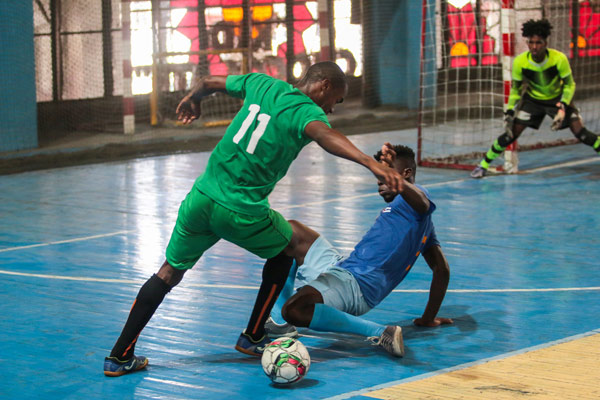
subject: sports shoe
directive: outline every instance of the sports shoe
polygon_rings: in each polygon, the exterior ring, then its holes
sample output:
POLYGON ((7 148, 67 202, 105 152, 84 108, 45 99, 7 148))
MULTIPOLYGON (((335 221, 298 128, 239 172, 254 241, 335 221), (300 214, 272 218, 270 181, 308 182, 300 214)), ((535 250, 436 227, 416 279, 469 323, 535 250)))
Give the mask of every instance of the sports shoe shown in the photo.
POLYGON ((295 326, 287 322, 283 324, 277 324, 270 316, 264 325, 267 336, 271 338, 288 337, 293 338, 298 336, 298 332, 295 326))
POLYGON ((271 341, 266 334, 258 341, 254 341, 250 336, 243 331, 240 335, 236 344, 235 349, 245 354, 254 356, 261 357, 265 348, 271 341))
POLYGON ((115 377, 134 372, 140 370, 144 368, 148 365, 148 358, 141 356, 137 356, 133 355, 130 359, 126 361, 122 361, 115 357, 106 357, 104 363, 104 375, 111 377, 115 377))
POLYGON ((472 178, 479 179, 487 175, 488 170, 484 168, 480 165, 479 164, 476 168, 471 171, 470 175, 472 178))
POLYGON ((402 330, 400 326, 387 326, 383 333, 382 333, 380 337, 370 337, 366 339, 370 340, 374 344, 382 347, 388 352, 393 355, 397 357, 404 357, 404 347, 403 343, 402 330))

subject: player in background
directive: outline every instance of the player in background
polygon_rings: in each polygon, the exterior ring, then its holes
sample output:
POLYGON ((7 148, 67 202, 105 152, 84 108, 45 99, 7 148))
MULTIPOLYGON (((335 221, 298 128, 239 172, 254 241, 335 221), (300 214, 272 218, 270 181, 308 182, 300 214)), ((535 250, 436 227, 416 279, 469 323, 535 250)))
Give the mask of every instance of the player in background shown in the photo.
POLYGON ((568 59, 564 53, 547 47, 547 39, 553 28, 547 19, 526 21, 522 27, 522 35, 526 38, 529 50, 517 56, 513 63, 511 89, 505 117, 505 132, 498 137, 479 164, 471 173, 472 178, 481 178, 486 175, 491 162, 501 154, 512 143, 517 140, 527 126, 537 130, 546 114, 553 118, 552 131, 569 127, 576 138, 591 147, 600 155, 600 139, 597 134, 589 131, 584 127, 579 111, 572 102, 575 91, 575 84, 568 59), (524 96, 521 96, 523 85, 527 85, 524 96), (519 102, 521 107, 515 107, 519 102))
POLYGON ((193 267, 205 251, 221 239, 225 239, 267 260, 264 266, 261 285, 246 330, 240 335, 235 348, 247 354, 259 356, 269 341, 264 332, 264 324, 287 278, 293 259, 297 255, 295 234, 292 225, 269 205, 268 197, 277 182, 284 177, 290 165, 304 146, 313 141, 332 154, 358 163, 366 167, 379 179, 386 182, 394 190, 400 190, 402 179, 396 170, 378 163, 355 147, 343 134, 331 128, 326 115, 332 112, 335 105, 342 102, 348 88, 343 71, 334 62, 322 62, 311 66, 296 87, 263 74, 210 76, 200 79, 178 105, 176 112, 183 123, 188 124, 200 116, 200 99, 215 92, 223 92, 244 100, 242 107, 211 154, 206 170, 196 181, 180 207, 177 220, 166 252, 166 260, 157 272, 140 289, 121 334, 104 363, 104 373, 108 376, 118 376, 144 368, 148 362, 146 358, 134 355, 137 338, 169 291, 181 281, 185 272, 193 267))
MULTIPOLYGON (((289 325, 278 325, 269 320, 267 326, 270 336, 285 334, 292 336, 298 332, 289 329, 290 324, 319 331, 350 333, 365 336, 393 355, 400 357, 404 354, 402 331, 400 326, 385 326, 359 317, 378 305, 406 276, 421 253, 433 273, 428 303, 421 317, 414 320, 414 325, 430 327, 453 323, 452 319, 436 317, 446 293, 450 275, 449 266, 439 244, 431 217, 436 208, 424 188, 414 184, 416 168, 413 150, 405 146, 392 146, 387 142, 375 156, 377 160, 385 160, 405 178, 398 194, 390 190, 385 184, 378 182, 380 194, 389 205, 382 210, 378 218, 347 259, 339 261, 341 257, 328 241, 311 229, 296 221, 292 221, 305 246, 310 246, 304 258, 298 259, 300 275, 318 276, 315 280, 300 288, 282 307, 283 318, 288 321, 289 325)), ((278 303, 282 302, 294 283, 292 270, 278 303)))

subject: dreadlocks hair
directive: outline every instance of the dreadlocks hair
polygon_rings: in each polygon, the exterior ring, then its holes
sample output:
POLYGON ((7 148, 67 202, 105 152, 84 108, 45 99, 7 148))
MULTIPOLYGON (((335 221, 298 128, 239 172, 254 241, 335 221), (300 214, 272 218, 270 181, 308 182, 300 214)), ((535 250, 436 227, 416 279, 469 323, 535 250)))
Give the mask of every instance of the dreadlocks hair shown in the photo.
POLYGON ((531 19, 523 24, 522 29, 522 33, 523 37, 529 38, 535 35, 541 37, 545 40, 550 35, 553 28, 549 21, 546 19, 535 20, 531 19))
MULTIPOLYGON (((406 162, 406 166, 413 169, 413 171, 416 171, 415 153, 410 147, 402 145, 395 145, 391 147, 396 152, 396 159, 401 159, 406 162)), ((380 149, 373 157, 379 162, 383 154, 380 149)))
POLYGON ((310 66, 298 83, 297 86, 301 86, 314 83, 325 79, 329 80, 334 88, 343 88, 347 83, 345 74, 339 66, 335 62, 329 61, 325 61, 316 63, 310 66))

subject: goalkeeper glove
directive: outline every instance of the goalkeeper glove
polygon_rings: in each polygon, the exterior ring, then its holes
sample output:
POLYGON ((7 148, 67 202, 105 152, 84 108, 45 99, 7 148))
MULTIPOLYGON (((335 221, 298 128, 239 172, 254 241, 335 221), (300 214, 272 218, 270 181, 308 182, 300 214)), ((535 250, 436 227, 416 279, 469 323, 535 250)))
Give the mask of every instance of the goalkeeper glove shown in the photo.
POLYGON ((561 102, 560 102, 555 105, 558 109, 557 113, 554 118, 552 123, 551 128, 554 131, 558 130, 562 126, 566 113, 566 107, 565 103, 561 102))

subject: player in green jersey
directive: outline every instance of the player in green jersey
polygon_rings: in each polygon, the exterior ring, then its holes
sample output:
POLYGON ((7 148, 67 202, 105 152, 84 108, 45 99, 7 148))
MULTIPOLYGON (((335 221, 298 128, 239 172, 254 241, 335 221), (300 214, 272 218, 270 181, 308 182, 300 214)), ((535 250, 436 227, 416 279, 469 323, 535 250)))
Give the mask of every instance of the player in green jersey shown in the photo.
POLYGON ((297 233, 283 216, 269 207, 268 197, 275 185, 286 173, 290 165, 304 146, 313 141, 332 154, 358 163, 366 167, 381 181, 398 192, 403 180, 397 171, 379 163, 356 148, 344 135, 330 127, 326 114, 331 113, 337 103, 341 103, 347 91, 344 72, 334 62, 322 62, 311 66, 296 87, 263 74, 255 74, 205 77, 197 82, 190 93, 180 103, 176 112, 183 123, 188 124, 200 116, 200 99, 215 92, 222 92, 243 99, 244 103, 211 155, 205 171, 196 181, 180 207, 177 220, 166 253, 166 260, 157 273, 146 282, 140 290, 121 334, 104 364, 105 376, 118 376, 144 368, 148 364, 147 358, 133 355, 137 338, 168 292, 181 281, 185 272, 193 267, 203 253, 221 239, 225 239, 267 260, 263 268, 262 281, 247 328, 240 336, 235 348, 243 353, 260 356, 269 340, 265 334, 264 325, 285 282, 295 257, 299 256, 297 233))
POLYGON ((547 47, 547 39, 553 27, 546 19, 526 21, 522 27, 522 35, 526 38, 529 50, 516 57, 513 63, 512 84, 505 116, 505 132, 498 137, 477 167, 471 173, 472 178, 481 178, 486 175, 491 162, 519 137, 527 126, 537 130, 546 114, 553 118, 552 129, 557 130, 569 127, 576 138, 591 147, 600 155, 600 139, 597 134, 589 131, 584 127, 580 113, 572 102, 575 91, 575 84, 567 56, 561 52, 547 47))

